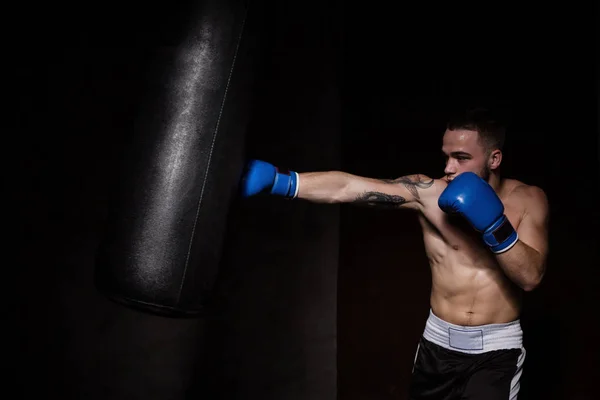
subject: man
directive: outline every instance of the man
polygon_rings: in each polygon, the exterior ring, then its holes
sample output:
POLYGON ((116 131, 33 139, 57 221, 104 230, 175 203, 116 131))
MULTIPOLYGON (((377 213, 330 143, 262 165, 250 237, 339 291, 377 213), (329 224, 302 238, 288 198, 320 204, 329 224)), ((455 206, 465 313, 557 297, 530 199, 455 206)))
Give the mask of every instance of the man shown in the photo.
POLYGON ((448 123, 443 139, 442 150, 446 157, 445 177, 434 179, 420 174, 408 175, 391 180, 367 178, 338 171, 300 173, 279 171, 276 167, 262 161, 251 161, 242 182, 242 194, 249 197, 263 192, 320 203, 356 203, 417 211, 422 230, 426 253, 432 271, 431 309, 415 357, 410 390, 410 399, 516 399, 525 356, 520 323, 521 297, 523 291, 531 291, 539 285, 544 275, 547 255, 548 205, 546 195, 540 188, 500 176, 505 129, 488 116, 485 110, 475 109, 448 123))

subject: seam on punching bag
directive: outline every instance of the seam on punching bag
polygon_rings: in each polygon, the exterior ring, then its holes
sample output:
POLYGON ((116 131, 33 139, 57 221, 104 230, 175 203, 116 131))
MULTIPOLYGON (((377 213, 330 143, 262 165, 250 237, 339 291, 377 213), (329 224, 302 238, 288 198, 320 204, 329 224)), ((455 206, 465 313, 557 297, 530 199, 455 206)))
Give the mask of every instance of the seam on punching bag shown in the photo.
MULTIPOLYGON (((183 274, 184 278, 186 275, 191 252, 192 245, 195 235, 196 227, 198 222, 198 218, 205 189, 206 182, 211 163, 215 142, 227 96, 228 90, 230 86, 232 75, 235 68, 238 53, 243 35, 248 14, 249 5, 245 12, 236 47, 225 90, 224 96, 217 120, 209 154, 204 179, 202 186, 200 197, 197 204, 197 209, 194 223, 186 257, 183 274)), ((177 304, 179 304, 181 297, 185 279, 182 279, 177 296, 177 304)))

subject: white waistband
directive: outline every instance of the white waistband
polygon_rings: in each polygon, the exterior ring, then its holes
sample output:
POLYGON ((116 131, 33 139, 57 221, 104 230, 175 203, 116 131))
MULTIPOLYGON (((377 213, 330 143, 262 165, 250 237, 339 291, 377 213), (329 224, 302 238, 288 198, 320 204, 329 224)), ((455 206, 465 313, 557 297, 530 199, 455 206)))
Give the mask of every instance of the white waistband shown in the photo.
POLYGON ((519 320, 501 324, 493 324, 474 326, 465 326, 455 325, 447 322, 434 315, 431 309, 428 320, 427 320, 423 336, 427 340, 447 349, 463 352, 463 353, 476 354, 496 350, 518 348, 522 348, 523 342, 523 334, 519 320))

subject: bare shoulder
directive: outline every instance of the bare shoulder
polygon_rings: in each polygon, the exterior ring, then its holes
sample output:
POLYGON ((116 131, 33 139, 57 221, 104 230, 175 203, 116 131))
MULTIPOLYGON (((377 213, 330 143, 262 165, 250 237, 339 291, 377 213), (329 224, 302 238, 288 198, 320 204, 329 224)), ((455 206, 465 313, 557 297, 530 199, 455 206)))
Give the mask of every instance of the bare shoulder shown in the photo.
POLYGON ((544 190, 538 186, 530 185, 520 181, 512 179, 507 179, 505 183, 507 187, 507 200, 514 204, 524 208, 526 213, 546 213, 548 209, 548 199, 544 190))

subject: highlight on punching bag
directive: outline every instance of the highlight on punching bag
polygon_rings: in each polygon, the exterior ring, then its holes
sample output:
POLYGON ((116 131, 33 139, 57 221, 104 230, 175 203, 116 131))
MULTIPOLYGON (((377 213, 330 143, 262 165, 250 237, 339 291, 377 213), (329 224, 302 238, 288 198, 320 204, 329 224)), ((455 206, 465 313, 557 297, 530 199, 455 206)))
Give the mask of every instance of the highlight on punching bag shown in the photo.
POLYGON ((170 316, 192 316, 202 312, 217 275, 229 206, 237 194, 239 179, 243 170, 244 140, 250 105, 249 92, 253 66, 251 46, 245 42, 245 29, 249 12, 249 1, 214 0, 195 2, 193 13, 179 13, 184 19, 177 45, 163 55, 159 64, 149 66, 148 93, 136 116, 131 146, 125 152, 115 191, 111 195, 105 234, 97 253, 95 269, 95 284, 97 289, 116 302, 149 312, 170 316))

